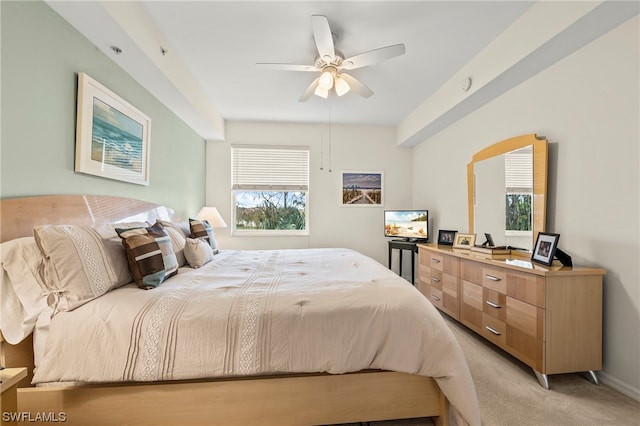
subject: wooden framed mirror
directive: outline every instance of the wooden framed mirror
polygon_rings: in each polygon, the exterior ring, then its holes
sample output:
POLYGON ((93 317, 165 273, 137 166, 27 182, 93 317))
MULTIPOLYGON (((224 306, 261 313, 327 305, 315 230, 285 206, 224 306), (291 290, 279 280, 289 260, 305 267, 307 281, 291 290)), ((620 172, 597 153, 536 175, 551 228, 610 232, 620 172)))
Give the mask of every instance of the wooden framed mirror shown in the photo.
POLYGON ((532 251, 538 232, 545 232, 546 216, 548 146, 547 139, 531 133, 502 141, 492 145, 474 154, 471 161, 467 166, 468 192, 468 208, 469 232, 478 234, 478 245, 485 240, 484 233, 491 234, 495 245, 500 246, 504 245, 532 251))

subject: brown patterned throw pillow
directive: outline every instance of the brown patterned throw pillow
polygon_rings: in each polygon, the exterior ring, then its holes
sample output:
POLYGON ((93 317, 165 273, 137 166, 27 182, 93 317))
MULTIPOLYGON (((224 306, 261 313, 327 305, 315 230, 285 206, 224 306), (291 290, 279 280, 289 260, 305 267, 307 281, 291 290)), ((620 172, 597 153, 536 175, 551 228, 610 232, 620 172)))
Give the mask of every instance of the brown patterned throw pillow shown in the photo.
POLYGON ((190 229, 191 233, 190 238, 197 239, 195 238, 202 239, 208 242, 212 249, 214 254, 217 254, 219 251, 218 245, 214 234, 213 229, 207 220, 189 219, 190 229))
POLYGON ((164 281, 177 273, 178 263, 174 252, 171 238, 161 224, 157 223, 148 228, 117 229, 116 231, 121 238, 126 251, 129 267, 135 281, 140 288, 147 289, 157 288, 164 281))

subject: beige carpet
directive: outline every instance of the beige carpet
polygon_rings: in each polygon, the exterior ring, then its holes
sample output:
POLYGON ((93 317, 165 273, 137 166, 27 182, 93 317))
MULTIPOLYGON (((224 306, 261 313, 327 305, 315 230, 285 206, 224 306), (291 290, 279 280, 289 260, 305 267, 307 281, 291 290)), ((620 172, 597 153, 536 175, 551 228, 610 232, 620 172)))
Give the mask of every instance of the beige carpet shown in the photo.
MULTIPOLYGON (((483 426, 591 426, 640 426, 640 403, 602 384, 595 386, 580 374, 566 374, 549 376, 550 390, 546 390, 540 386, 534 374, 530 368, 508 354, 483 340, 463 326, 445 317, 465 353, 477 389, 483 426)), ((412 419, 369 423, 373 426, 414 426, 433 425, 429 419, 412 419)), ((456 419, 451 419, 454 426, 456 419)))

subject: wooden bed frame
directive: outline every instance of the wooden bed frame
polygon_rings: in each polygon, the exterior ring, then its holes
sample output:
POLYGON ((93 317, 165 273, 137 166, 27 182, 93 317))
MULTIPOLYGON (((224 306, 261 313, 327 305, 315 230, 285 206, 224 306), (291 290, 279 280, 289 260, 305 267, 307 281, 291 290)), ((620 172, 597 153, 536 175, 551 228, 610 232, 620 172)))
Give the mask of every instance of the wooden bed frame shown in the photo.
MULTIPOLYGON (((387 371, 366 371, 341 375, 319 374, 298 374, 187 381, 57 387, 34 387, 30 385, 33 374, 33 348, 31 336, 16 346, 4 342, 0 335, 2 365, 6 367, 28 367, 28 375, 18 387, 18 412, 43 413, 65 413, 67 424, 126 424, 130 425, 221 424, 326 424, 423 417, 434 417, 435 425, 449 425, 449 403, 433 378, 387 371)), ((156 219, 173 219, 173 211, 158 204, 120 197, 83 195, 48 196, 17 198, 0 200, 0 238, 2 242, 20 237, 33 235, 33 226, 44 224, 69 224, 84 225, 145 220, 154 223, 156 219)))

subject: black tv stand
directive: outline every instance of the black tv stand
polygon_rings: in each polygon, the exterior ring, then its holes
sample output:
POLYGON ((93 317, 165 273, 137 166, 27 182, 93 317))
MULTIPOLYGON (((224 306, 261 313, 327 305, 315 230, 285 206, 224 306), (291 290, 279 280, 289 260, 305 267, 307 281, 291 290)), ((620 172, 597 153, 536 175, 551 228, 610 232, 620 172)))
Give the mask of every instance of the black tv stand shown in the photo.
POLYGON ((392 260, 392 253, 393 249, 399 250, 399 271, 398 275, 402 276, 402 265, 403 251, 406 250, 411 251, 412 258, 411 267, 411 283, 414 284, 415 266, 415 258, 418 251, 417 243, 426 242, 426 239, 410 238, 405 238, 403 239, 396 239, 388 241, 388 266, 391 270, 392 260))

